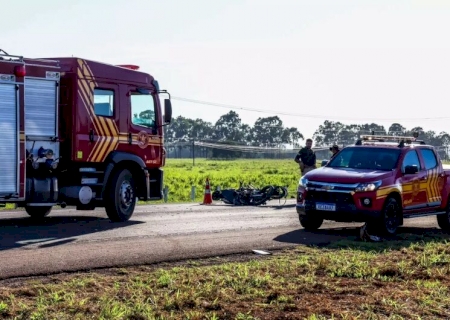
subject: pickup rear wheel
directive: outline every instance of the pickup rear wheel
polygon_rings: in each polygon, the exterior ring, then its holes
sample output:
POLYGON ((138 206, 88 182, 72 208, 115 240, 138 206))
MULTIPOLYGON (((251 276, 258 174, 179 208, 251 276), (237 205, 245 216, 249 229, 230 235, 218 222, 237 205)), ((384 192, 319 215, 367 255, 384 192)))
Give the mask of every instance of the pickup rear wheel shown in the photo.
POLYGON ((135 183, 132 175, 130 171, 126 169, 122 169, 115 172, 108 184, 105 194, 105 207, 107 214, 111 221, 116 222, 121 222, 128 221, 133 214, 136 202, 135 183))
POLYGON ((304 229, 308 231, 312 231, 316 230, 320 228, 322 224, 324 219, 319 217, 317 217, 311 214, 308 214, 304 215, 299 215, 299 219, 300 223, 304 229))
POLYGON ((378 221, 378 225, 376 229, 382 233, 391 235, 395 234, 400 224, 401 208, 397 200, 393 197, 389 197, 386 201, 382 210, 380 220, 378 221))
POLYGON ((439 227, 443 230, 449 232, 450 230, 450 196, 447 202, 446 211, 446 213, 444 214, 440 214, 436 216, 439 227))

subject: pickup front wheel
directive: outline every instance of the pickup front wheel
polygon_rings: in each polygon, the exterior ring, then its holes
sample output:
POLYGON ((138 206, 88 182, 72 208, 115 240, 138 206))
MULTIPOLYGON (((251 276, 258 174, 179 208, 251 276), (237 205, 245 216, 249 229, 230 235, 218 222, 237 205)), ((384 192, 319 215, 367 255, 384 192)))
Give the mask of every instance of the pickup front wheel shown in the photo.
POLYGON ((323 222, 323 219, 318 217, 316 217, 310 214, 305 214, 307 215, 299 215, 299 219, 300 223, 304 229, 308 231, 312 231, 316 230, 320 228, 323 222))
POLYGON ((381 216, 377 224, 378 229, 381 233, 391 235, 395 234, 397 230, 400 223, 400 218, 402 213, 400 205, 398 201, 395 198, 391 197, 386 200, 386 201, 381 213, 381 216))

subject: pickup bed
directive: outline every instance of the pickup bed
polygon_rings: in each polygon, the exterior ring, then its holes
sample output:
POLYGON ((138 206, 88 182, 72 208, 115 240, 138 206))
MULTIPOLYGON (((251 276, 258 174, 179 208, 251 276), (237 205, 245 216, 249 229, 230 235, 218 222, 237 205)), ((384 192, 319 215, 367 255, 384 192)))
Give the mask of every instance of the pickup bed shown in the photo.
POLYGON ((387 137, 365 136, 353 146, 345 147, 332 159, 321 167, 305 174, 299 181, 296 207, 301 225, 308 230, 319 229, 324 220, 344 222, 366 222, 379 233, 394 234, 403 223, 403 219, 436 214, 438 224, 442 230, 450 231, 450 204, 449 200, 450 188, 450 165, 444 166, 434 148, 412 138, 403 137, 395 142, 386 142, 387 137))

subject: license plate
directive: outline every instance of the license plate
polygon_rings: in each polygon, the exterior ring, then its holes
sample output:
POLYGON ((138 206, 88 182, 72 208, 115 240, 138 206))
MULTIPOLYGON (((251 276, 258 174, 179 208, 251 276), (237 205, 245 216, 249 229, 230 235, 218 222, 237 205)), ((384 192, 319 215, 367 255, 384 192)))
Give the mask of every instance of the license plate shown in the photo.
POLYGON ((336 211, 336 205, 334 204, 320 203, 316 203, 316 210, 327 211, 336 211))

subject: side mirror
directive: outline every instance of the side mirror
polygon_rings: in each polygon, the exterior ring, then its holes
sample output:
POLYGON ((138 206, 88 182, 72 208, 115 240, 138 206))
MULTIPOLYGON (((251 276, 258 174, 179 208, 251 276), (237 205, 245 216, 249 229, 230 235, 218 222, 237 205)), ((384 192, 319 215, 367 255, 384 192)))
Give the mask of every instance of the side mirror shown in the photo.
POLYGON ((419 170, 418 169, 417 165, 407 165, 405 168, 405 174, 414 174, 418 173, 419 170))
POLYGON ((329 161, 327 160, 322 160, 321 165, 322 167, 326 165, 329 161))
POLYGON ((170 124, 172 119, 172 108, 170 99, 165 99, 164 102, 164 123, 166 124, 170 124))

